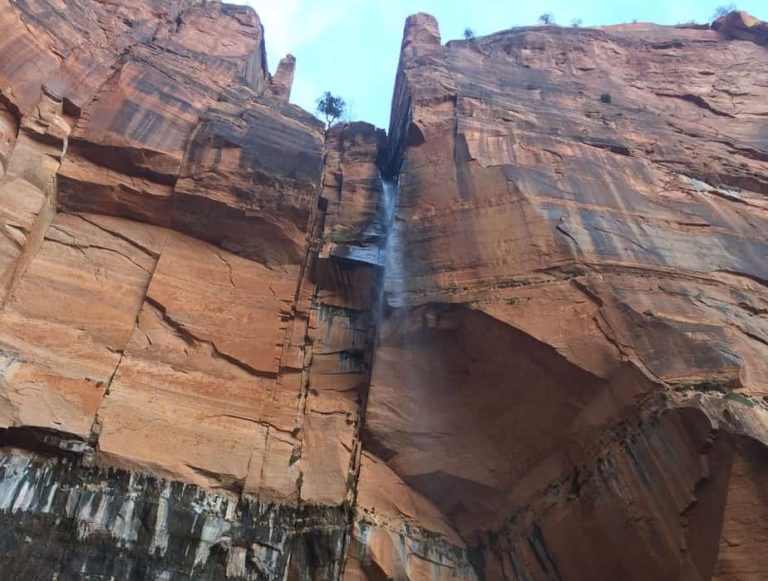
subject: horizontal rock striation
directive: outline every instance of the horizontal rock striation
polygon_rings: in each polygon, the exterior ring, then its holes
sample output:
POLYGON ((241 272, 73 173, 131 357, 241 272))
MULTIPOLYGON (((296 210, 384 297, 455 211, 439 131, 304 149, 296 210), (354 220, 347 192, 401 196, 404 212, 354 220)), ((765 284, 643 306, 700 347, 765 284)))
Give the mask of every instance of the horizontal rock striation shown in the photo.
MULTIPOLYGON (((637 24, 594 29, 520 28, 442 46, 437 22, 423 13, 407 21, 392 109, 390 171, 399 175, 400 199, 397 234, 400 268, 387 273, 389 312, 382 325, 367 407, 363 444, 379 472, 383 465, 395 474, 389 522, 462 537, 476 573, 491 579, 751 579, 768 565, 754 543, 765 536, 764 503, 750 492, 763 469, 768 421, 766 394, 768 239, 766 110, 764 24, 735 12, 708 29, 637 24), (400 508, 415 493, 424 500, 407 511, 400 508), (755 519, 744 516, 746 495, 755 519)), ((403 559, 383 550, 373 558, 390 578, 403 559)))
POLYGON ((766 24, 736 11, 705 27, 638 24, 591 29, 530 26, 443 45, 436 19, 419 13, 406 21, 389 134, 361 121, 328 128, 289 101, 296 60, 286 55, 273 76, 267 71, 263 28, 253 9, 204 0, 13 0, 0 5, 0 539, 0 564, 8 579, 258 579, 319 580, 760 579, 764 572, 768 511, 761 488, 768 469, 768 201, 766 24))
MULTIPOLYGON (((340 217, 361 230, 377 217, 379 184, 376 158, 384 156, 385 136, 367 124, 349 126, 349 135, 325 134, 321 122, 288 102, 295 60, 287 56, 274 79, 267 70, 262 25, 252 9, 213 2, 8 2, 0 12, 2 51, 0 226, 0 435, 2 446, 2 561, 11 578, 223 579, 338 578, 342 570, 359 459, 359 420, 370 367, 376 290, 366 289, 367 302, 349 305, 315 284, 315 259, 324 246, 325 199, 336 187, 326 181, 325 151, 344 151, 360 140, 354 194, 371 200, 363 210, 353 205, 340 217)), ((352 162, 341 154, 336 161, 339 177, 352 162)))

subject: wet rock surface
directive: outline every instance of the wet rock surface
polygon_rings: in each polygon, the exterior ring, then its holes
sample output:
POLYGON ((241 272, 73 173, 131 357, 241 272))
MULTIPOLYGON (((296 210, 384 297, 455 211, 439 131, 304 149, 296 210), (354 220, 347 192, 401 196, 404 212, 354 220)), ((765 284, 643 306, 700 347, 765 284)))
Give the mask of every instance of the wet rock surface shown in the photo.
POLYGON ((1 460, 0 511, 3 531, 0 541, 4 574, 8 579, 164 579, 282 578, 287 575, 305 575, 311 571, 318 578, 338 577, 346 522, 342 509, 303 508, 266 504, 219 495, 188 484, 165 481, 147 475, 83 467, 68 458, 55 459, 13 452, 5 454, 1 460))
POLYGON ((768 468, 768 269, 768 164, 765 23, 736 11, 703 28, 636 24, 593 29, 529 27, 443 45, 437 21, 422 13, 406 21, 389 134, 363 122, 329 128, 289 102, 296 61, 288 54, 273 76, 267 71, 263 27, 253 10, 212 1, 16 1, 0 6, 0 312, 0 561, 5 579, 351 579, 759 579, 766 569, 767 506, 762 489, 768 468))

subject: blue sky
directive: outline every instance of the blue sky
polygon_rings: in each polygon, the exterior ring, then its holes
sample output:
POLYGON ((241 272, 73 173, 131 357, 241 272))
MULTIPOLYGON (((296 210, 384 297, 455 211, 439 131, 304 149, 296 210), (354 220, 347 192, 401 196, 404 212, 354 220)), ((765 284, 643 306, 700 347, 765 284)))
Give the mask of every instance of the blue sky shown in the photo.
MULTIPOLYGON (((388 124, 390 100, 395 76, 404 21, 409 14, 427 12, 436 16, 440 24, 443 42, 462 37, 465 28, 471 27, 478 36, 515 26, 536 24, 539 15, 546 12, 553 14, 558 24, 567 25, 573 18, 580 18, 583 26, 599 26, 635 20, 669 24, 691 21, 708 22, 717 6, 728 3, 721 0, 562 0, 525 3, 513 0, 244 0, 256 9, 264 24, 270 69, 273 73, 279 58, 290 52, 298 59, 291 101, 313 112, 315 99, 327 89, 347 100, 350 120, 364 120, 386 128, 388 124)), ((767 0, 749 0, 736 3, 738 7, 761 19, 768 19, 767 0)))

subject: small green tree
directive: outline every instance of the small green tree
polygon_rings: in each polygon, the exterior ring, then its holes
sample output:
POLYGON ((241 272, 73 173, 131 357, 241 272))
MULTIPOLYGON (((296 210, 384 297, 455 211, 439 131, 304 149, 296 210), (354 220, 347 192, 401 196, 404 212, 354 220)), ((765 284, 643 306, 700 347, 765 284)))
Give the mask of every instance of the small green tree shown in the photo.
POLYGON ((326 91, 316 101, 317 106, 316 108, 317 112, 324 116, 326 121, 326 126, 329 128, 337 119, 343 115, 346 108, 346 103, 343 98, 333 95, 330 91, 326 91))
POLYGON ((577 28, 581 26, 582 24, 582 19, 580 18, 573 18, 570 23, 571 25, 571 27, 577 28))
POLYGON ((463 35, 466 40, 471 40, 475 39, 475 34, 473 30, 471 28, 467 27, 464 31, 463 35))
POLYGON ((546 25, 554 24, 555 22, 554 15, 551 13, 544 13, 538 18, 538 22, 541 24, 546 25))
POLYGON ((712 18, 713 21, 718 19, 726 15, 731 12, 736 11, 737 9, 736 5, 732 3, 731 4, 718 6, 715 11, 712 18))

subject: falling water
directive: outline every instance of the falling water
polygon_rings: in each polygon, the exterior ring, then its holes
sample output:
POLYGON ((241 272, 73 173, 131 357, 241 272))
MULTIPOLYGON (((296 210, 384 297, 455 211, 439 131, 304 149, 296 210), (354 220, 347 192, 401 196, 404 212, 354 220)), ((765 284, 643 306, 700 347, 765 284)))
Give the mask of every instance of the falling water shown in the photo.
POLYGON ((385 240, 383 261, 384 269, 383 301, 394 307, 403 306, 404 277, 403 251, 401 233, 402 225, 397 219, 399 198, 397 181, 393 180, 383 179, 382 212, 385 240))

